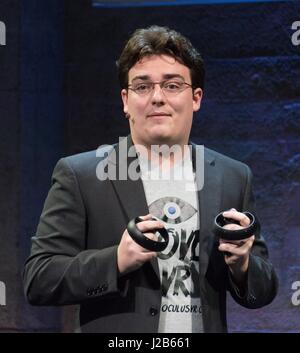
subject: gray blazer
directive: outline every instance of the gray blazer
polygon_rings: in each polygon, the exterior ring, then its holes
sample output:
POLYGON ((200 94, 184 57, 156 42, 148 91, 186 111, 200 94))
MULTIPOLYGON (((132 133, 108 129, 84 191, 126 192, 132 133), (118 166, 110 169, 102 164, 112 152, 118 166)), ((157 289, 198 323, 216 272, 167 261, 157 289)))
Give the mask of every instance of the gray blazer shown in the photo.
MULTIPOLYGON (((129 165, 136 157, 124 157, 119 151, 119 144, 115 144, 105 156, 97 157, 95 151, 80 154, 61 159, 54 169, 51 188, 47 197, 37 230, 36 235, 32 237, 32 246, 31 253, 25 264, 24 273, 24 282, 25 292, 29 302, 34 305, 57 305, 80 304, 80 310, 77 325, 82 332, 157 332, 158 328, 161 297, 161 290, 158 264, 156 259, 144 264, 141 268, 122 277, 118 276, 117 263, 117 247, 128 222, 131 218, 149 213, 141 178, 137 180, 99 180, 96 175, 97 166, 118 167, 129 165), (117 159, 112 158, 112 151, 116 152, 117 159)), ((233 207, 241 211, 248 211, 255 213, 254 201, 251 186, 251 172, 247 165, 205 148, 204 187, 198 194, 201 224, 199 244, 200 293, 202 304, 203 320, 205 332, 226 332, 226 293, 228 289, 236 302, 247 308, 259 308, 271 302, 277 293, 277 279, 272 264, 267 260, 268 254, 266 244, 258 231, 251 253, 245 294, 241 296, 232 281, 222 253, 218 249, 218 242, 212 233, 213 220, 218 213, 233 207)), ((132 146, 131 136, 127 137, 128 147, 132 146)))

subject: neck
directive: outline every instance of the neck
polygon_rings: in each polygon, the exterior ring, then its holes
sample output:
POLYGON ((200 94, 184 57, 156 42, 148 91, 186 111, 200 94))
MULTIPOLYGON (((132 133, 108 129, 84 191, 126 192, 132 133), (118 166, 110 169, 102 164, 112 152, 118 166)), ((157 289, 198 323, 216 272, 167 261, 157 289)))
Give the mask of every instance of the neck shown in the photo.
POLYGON ((163 164, 169 164, 171 168, 172 166, 188 156, 190 151, 188 144, 188 142, 180 144, 169 144, 165 143, 155 144, 149 145, 136 143, 133 139, 133 141, 136 150, 139 154, 140 158, 150 161, 155 164, 160 166, 163 164))

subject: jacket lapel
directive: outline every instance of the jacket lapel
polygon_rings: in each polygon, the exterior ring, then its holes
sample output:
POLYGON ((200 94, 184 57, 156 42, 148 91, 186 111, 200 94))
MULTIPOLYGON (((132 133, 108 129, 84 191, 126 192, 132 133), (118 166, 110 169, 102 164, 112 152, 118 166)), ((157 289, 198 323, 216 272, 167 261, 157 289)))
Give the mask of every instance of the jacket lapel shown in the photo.
MULTIPOLYGON (((198 193, 199 202, 200 222, 199 258, 200 275, 205 276, 209 262, 209 258, 212 248, 214 240, 214 237, 212 233, 213 223, 215 217, 219 211, 220 208, 222 191, 221 189, 222 185, 222 177, 221 173, 218 173, 215 158, 208 149, 204 149, 204 176, 203 187, 198 193)), ((203 179, 203 175, 199 176, 200 170, 196 170, 196 178, 200 179, 200 183, 203 179)))
MULTIPOLYGON (((117 179, 111 180, 125 217, 128 222, 135 217, 148 214, 149 210, 147 203, 142 180, 141 179, 140 170, 137 157, 132 140, 130 135, 115 146, 115 151, 108 156, 108 164, 112 168, 116 168, 117 179), (135 172, 136 181, 129 176, 130 170, 135 172), (118 176, 122 176, 119 179, 118 176)), ((156 275, 160 278, 157 259, 152 259, 151 263, 156 275)))

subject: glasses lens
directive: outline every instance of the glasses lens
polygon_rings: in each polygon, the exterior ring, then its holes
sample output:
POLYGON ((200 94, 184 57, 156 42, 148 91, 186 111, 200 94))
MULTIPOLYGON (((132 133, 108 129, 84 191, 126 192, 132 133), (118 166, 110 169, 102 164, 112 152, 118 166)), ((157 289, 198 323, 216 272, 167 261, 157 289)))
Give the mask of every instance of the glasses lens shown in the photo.
POLYGON ((136 83, 132 85, 132 90, 136 92, 136 93, 140 95, 144 95, 150 93, 152 90, 152 83, 150 82, 145 82, 141 83, 136 83))
POLYGON ((176 94, 182 91, 187 87, 190 86, 190 85, 180 80, 166 80, 168 81, 154 82, 141 82, 132 84, 129 88, 133 90, 136 93, 140 95, 147 95, 152 92, 155 86, 155 84, 158 84, 161 88, 165 94, 169 95, 176 94))
POLYGON ((171 80, 173 81, 167 81, 163 82, 162 87, 162 89, 167 93, 171 93, 169 94, 175 93, 175 94, 182 91, 185 86, 185 83, 182 81, 175 81, 171 80))

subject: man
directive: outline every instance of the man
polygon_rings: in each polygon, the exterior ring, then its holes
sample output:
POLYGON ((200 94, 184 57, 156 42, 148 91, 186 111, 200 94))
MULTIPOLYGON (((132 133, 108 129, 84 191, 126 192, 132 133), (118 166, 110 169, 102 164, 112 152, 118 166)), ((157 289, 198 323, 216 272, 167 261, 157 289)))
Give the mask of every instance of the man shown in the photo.
POLYGON ((215 237, 212 231, 215 216, 226 209, 224 216, 236 220, 239 224, 228 224, 227 229, 238 229, 247 227, 250 221, 243 211, 255 213, 251 182, 251 172, 246 165, 205 148, 203 164, 195 146, 188 142, 194 113, 199 110, 203 94, 204 71, 202 58, 189 41, 179 33, 164 27, 154 26, 135 31, 127 43, 118 61, 118 66, 124 112, 129 121, 130 135, 118 144, 98 150, 61 159, 54 170, 52 187, 48 195, 36 234, 32 239, 32 249, 24 270, 25 292, 30 303, 37 305, 57 305, 80 304, 79 323, 82 332, 226 332, 226 293, 228 289, 237 303, 249 308, 259 308, 271 302, 276 294, 277 280, 272 266, 267 259, 267 248, 258 231, 245 240, 230 242, 215 237), (151 239, 156 240, 155 229, 165 227, 168 231, 170 239, 167 249, 159 253, 147 250, 135 242, 126 229, 128 221, 138 216, 143 219, 136 227, 151 239), (131 165, 136 165, 137 177, 132 177, 131 165), (182 153, 191 144, 190 153, 182 153))

